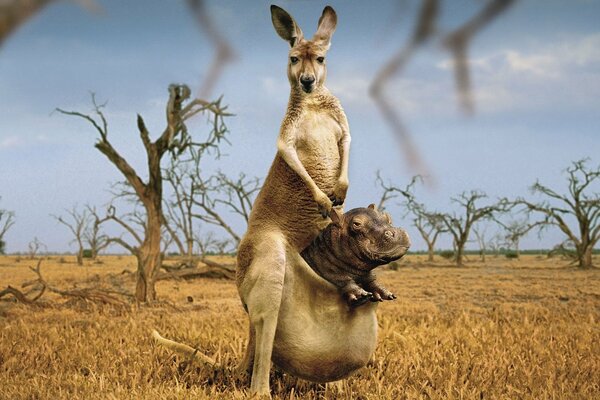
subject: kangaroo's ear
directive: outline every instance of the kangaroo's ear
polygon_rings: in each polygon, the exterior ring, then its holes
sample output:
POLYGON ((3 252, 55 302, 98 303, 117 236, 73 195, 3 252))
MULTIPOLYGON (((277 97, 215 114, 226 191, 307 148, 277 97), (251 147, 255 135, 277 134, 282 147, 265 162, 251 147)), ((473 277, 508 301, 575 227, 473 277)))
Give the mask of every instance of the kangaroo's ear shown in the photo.
POLYGON ((281 8, 275 5, 271 5, 271 14, 273 26, 280 37, 289 42, 291 47, 294 47, 297 43, 303 39, 303 35, 302 31, 290 14, 281 8))
POLYGON ((330 45, 331 38, 336 28, 337 22, 337 17, 336 13, 332 7, 326 6, 323 11, 322 15, 319 20, 318 24, 318 28, 313 38, 314 41, 319 41, 323 42, 328 48, 330 45))
POLYGON ((332 224, 339 226, 343 225, 342 224, 343 214, 342 216, 342 211, 336 207, 333 207, 329 215, 332 221, 332 224))

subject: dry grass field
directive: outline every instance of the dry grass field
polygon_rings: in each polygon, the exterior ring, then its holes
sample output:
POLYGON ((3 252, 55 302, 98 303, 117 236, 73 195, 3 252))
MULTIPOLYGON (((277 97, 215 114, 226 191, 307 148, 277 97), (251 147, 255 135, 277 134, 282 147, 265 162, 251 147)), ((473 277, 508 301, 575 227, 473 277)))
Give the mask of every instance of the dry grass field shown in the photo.
MULTIPOLYGON (((397 271, 380 271, 380 279, 400 297, 396 301, 383 303, 378 310, 380 330, 378 347, 372 362, 338 387, 305 382, 275 371, 271 380, 274 399, 349 399, 600 399, 600 269, 579 271, 567 266, 564 261, 527 255, 519 261, 491 257, 486 265, 474 262, 461 269, 439 262, 428 266, 421 256, 409 256, 397 271)), ((247 378, 235 376, 232 370, 242 354, 247 334, 247 322, 232 281, 197 279, 192 281, 161 280, 156 286, 162 301, 157 305, 117 307, 63 299, 53 294, 43 294, 41 306, 29 306, 9 301, 0 301, 0 399, 234 399, 246 397, 247 378), (150 338, 151 327, 166 336, 193 345, 215 358, 224 367, 218 371, 201 369, 155 345, 150 338)), ((132 257, 105 256, 100 263, 77 268, 72 257, 52 257, 41 265, 46 281, 57 287, 68 288, 101 285, 112 276, 120 276, 124 269, 133 270, 135 265, 132 257)), ((28 268, 35 261, 5 256, 0 258, 0 290, 9 285, 17 286, 36 277, 28 268)))

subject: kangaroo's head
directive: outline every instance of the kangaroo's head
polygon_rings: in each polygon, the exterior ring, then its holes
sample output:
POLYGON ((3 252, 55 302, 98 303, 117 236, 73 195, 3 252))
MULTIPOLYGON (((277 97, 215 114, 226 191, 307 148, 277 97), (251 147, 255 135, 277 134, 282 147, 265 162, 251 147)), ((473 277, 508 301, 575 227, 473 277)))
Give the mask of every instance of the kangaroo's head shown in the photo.
POLYGON ((290 14, 278 6, 272 5, 271 10, 272 21, 277 34, 289 43, 291 47, 289 52, 287 72, 292 91, 301 89, 305 93, 310 93, 323 85, 326 77, 326 64, 325 59, 326 53, 330 46, 331 37, 336 28, 337 18, 335 11, 329 6, 325 7, 319 20, 317 30, 312 39, 308 40, 304 38, 302 31, 290 14))

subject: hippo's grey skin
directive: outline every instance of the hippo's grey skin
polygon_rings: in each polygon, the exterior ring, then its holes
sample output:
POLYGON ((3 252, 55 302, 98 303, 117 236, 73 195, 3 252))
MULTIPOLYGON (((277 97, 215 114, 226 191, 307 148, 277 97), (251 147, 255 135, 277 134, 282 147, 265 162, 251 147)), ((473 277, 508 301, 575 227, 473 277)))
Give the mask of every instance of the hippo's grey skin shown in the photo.
POLYGON ((352 209, 341 216, 335 209, 331 214, 332 223, 327 226, 319 235, 301 254, 307 264, 322 277, 337 287, 343 294, 349 304, 354 306, 362 304, 368 300, 376 301, 393 300, 396 296, 377 282, 372 270, 377 267, 389 263, 402 257, 411 245, 407 234, 403 229, 392 226, 390 217, 387 213, 379 212, 372 203, 369 207, 352 209))

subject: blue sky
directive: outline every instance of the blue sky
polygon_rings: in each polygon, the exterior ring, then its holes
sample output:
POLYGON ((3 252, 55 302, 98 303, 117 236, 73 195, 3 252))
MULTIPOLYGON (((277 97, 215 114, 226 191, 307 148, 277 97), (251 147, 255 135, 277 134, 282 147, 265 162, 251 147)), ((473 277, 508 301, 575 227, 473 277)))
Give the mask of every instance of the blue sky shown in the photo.
MULTIPOLYGON (((109 184, 121 178, 115 168, 93 147, 95 132, 84 122, 51 112, 56 107, 89 112, 91 90, 108 103, 106 110, 112 143, 136 166, 143 169, 143 153, 135 125, 136 112, 143 115, 151 132, 158 134, 164 127, 164 107, 169 83, 182 82, 198 89, 211 59, 212 49, 183 1, 98 1, 104 12, 93 14, 71 2, 60 2, 50 6, 13 34, 0 49, 0 207, 16 211, 16 224, 5 237, 8 251, 23 251, 35 236, 54 251, 71 250, 69 233, 50 216, 78 204, 104 205, 110 200, 109 184)), ((421 201, 442 211, 453 209, 448 199, 464 190, 481 189, 491 197, 524 195, 536 179, 563 191, 564 181, 561 171, 573 160, 591 156, 593 165, 600 164, 600 1, 553 1, 532 0, 519 2, 474 39, 470 54, 477 111, 473 117, 467 117, 458 109, 449 55, 435 41, 415 54, 408 67, 385 88, 403 116, 437 184, 418 191, 421 201)), ((380 193, 374 182, 375 170, 398 185, 405 186, 414 172, 407 165, 402 148, 368 96, 368 87, 377 70, 408 37, 419 1, 330 1, 284 1, 276 3, 291 12, 308 37, 313 33, 324 5, 331 4, 338 12, 338 25, 328 57, 328 87, 344 104, 353 137, 347 207, 363 206, 378 199, 380 193)), ((288 45, 277 36, 271 24, 268 1, 209 1, 210 14, 236 50, 236 61, 226 69, 215 90, 236 115, 228 120, 232 145, 224 149, 228 156, 208 165, 236 175, 240 171, 263 178, 273 158, 277 133, 290 91, 285 73, 288 45)), ((439 29, 443 31, 456 27, 476 11, 482 2, 468 1, 445 2, 439 29)), ((562 240, 560 234, 549 232, 541 240, 533 233, 522 243, 525 248, 549 247, 562 240)), ((397 224, 404 224, 401 208, 390 205, 397 224)), ((416 249, 423 248, 415 229, 408 227, 416 249)), ((195 128, 204 129, 201 117, 195 128)), ((450 246, 446 237, 440 245, 450 246)))

